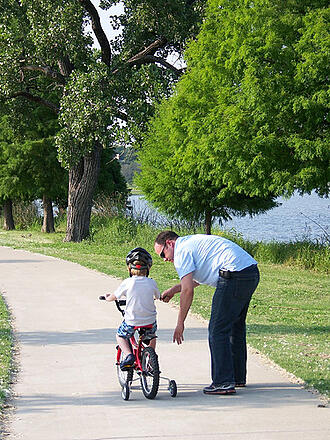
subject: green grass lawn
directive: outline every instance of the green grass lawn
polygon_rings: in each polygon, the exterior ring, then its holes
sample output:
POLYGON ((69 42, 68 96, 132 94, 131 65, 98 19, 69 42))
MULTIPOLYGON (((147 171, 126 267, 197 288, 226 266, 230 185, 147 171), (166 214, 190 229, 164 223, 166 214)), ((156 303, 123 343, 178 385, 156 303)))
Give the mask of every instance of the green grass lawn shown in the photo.
MULTIPOLYGON (((314 387, 324 394, 330 396, 329 379, 330 354, 329 337, 329 319, 330 299, 329 295, 330 287, 327 275, 293 268, 260 263, 261 281, 253 297, 248 314, 247 338, 249 344, 291 373, 305 381, 307 385, 314 387)), ((210 297, 212 293, 212 289, 203 287, 200 295, 197 289, 192 310, 200 314, 207 319, 210 312, 210 297)))
POLYGON ((1 404, 7 396, 10 385, 11 378, 12 356, 12 335, 10 323, 10 317, 5 302, 0 294, 0 408, 1 404))
MULTIPOLYGON (((280 265, 260 262, 261 281, 251 303, 248 316, 248 341, 251 346, 267 356, 283 368, 305 381, 307 386, 312 386, 325 395, 329 397, 329 361, 330 357, 329 340, 329 325, 330 285, 328 276, 324 271, 318 272, 287 265, 280 265)), ((23 231, 0 232, 0 244, 28 250, 69 260, 110 275, 122 278, 126 277, 125 256, 130 249, 136 246, 143 246, 153 253, 154 263, 151 274, 158 284, 161 290, 169 287, 179 280, 172 264, 162 262, 153 252, 153 241, 157 231, 149 227, 119 220, 115 220, 110 229, 99 225, 94 235, 94 241, 85 240, 81 243, 63 243, 64 232, 46 235, 35 231, 23 231)), ((207 319, 209 316, 213 289, 206 286, 200 286, 196 291, 192 311, 207 319)))

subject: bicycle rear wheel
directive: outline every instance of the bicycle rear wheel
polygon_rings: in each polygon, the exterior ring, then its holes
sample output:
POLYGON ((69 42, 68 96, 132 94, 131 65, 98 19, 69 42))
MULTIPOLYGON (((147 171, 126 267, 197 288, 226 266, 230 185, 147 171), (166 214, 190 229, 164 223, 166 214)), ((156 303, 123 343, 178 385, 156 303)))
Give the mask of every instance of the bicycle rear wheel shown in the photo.
POLYGON ((160 373, 159 368, 158 357, 155 351, 152 347, 146 347, 142 352, 141 361, 142 367, 142 371, 140 379, 143 393, 146 398, 150 399, 154 399, 158 393, 160 373))
MULTIPOLYGON (((132 382, 133 378, 133 374, 134 372, 133 368, 128 369, 130 370, 123 371, 120 369, 120 365, 118 363, 117 368, 117 374, 119 382, 121 387, 124 387, 125 384, 132 382)), ((119 363, 124 359, 124 356, 122 351, 121 353, 119 363)))

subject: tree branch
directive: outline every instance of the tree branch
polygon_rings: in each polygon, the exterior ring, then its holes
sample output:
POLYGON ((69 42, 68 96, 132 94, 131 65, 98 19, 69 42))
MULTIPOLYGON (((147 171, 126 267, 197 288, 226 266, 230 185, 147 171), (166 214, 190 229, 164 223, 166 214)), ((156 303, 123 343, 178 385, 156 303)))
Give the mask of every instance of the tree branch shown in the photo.
POLYGON ((147 55, 147 56, 141 58, 134 63, 139 65, 151 63, 156 63, 160 64, 176 73, 178 77, 179 76, 183 73, 183 69, 178 69, 174 66, 162 58, 151 55, 147 55))
POLYGON ((166 38, 161 37, 152 43, 140 52, 132 57, 126 63, 133 64, 138 60, 148 55, 154 55, 154 54, 159 48, 164 47, 167 42, 166 38))
POLYGON ((127 114, 124 113, 119 110, 117 111, 116 112, 116 116, 123 121, 127 122, 128 120, 127 114))
POLYGON ((102 56, 101 57, 102 61, 108 66, 110 66, 111 58, 111 51, 109 42, 105 33, 102 28, 99 15, 96 9, 90 0, 79 0, 84 9, 88 12, 92 22, 92 28, 97 39, 100 45, 101 51, 102 56))
POLYGON ((21 66, 21 70, 30 71, 39 71, 43 73, 48 77, 54 80, 58 83, 62 85, 65 85, 65 80, 64 76, 57 72, 53 70, 48 66, 44 67, 32 65, 27 65, 29 66, 21 66))
POLYGON ((21 92, 17 92, 8 97, 7 99, 10 99, 18 97, 23 97, 29 100, 30 101, 43 105, 49 108, 55 112, 57 115, 59 112, 59 108, 54 104, 38 96, 32 95, 31 93, 22 91, 21 92))
MULTIPOLYGON (((135 55, 126 61, 124 64, 127 64, 131 66, 138 64, 143 64, 141 61, 142 58, 146 58, 148 56, 153 56, 154 54, 159 48, 164 47, 167 41, 165 38, 162 37, 156 40, 140 52, 135 55)), ((116 74, 120 69, 121 68, 117 68, 111 73, 116 74)), ((155 61, 148 61, 149 63, 155 61)))

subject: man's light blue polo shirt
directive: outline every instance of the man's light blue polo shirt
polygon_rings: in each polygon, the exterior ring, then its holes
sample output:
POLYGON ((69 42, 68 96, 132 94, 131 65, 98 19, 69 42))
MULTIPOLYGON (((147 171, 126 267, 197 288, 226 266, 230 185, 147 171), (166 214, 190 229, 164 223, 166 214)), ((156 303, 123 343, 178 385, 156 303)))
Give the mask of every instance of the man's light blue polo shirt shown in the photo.
POLYGON ((175 241, 174 256, 174 264, 180 279, 193 271, 193 279, 201 284, 205 284, 216 287, 219 276, 219 269, 233 271, 239 271, 257 263, 249 254, 238 245, 227 239, 218 236, 198 234, 180 237, 175 241))

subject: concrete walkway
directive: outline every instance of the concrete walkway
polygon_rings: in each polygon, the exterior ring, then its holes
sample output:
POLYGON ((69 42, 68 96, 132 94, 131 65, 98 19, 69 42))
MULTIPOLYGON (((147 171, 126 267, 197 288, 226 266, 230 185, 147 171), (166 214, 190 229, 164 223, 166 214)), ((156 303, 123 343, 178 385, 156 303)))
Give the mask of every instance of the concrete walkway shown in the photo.
POLYGON ((188 317, 184 344, 180 346, 171 343, 172 333, 176 320, 177 309, 157 301, 159 316, 159 335, 157 350, 163 375, 176 379, 178 386, 178 396, 171 399, 164 382, 155 400, 146 400, 136 381, 129 401, 122 401, 116 375, 114 334, 121 318, 114 304, 98 301, 98 296, 114 289, 121 281, 71 263, 29 252, 0 247, 0 289, 7 301, 14 317, 19 346, 19 373, 15 388, 14 410, 9 422, 10 440, 60 440, 165 439, 216 439, 271 440, 275 439, 324 440, 330 438, 329 408, 319 408, 320 399, 290 381, 275 369, 265 363, 256 355, 249 355, 248 387, 237 391, 235 396, 204 396, 201 389, 209 383, 209 357, 207 343, 207 330, 205 322, 192 317, 188 317))

